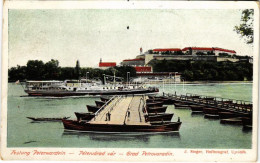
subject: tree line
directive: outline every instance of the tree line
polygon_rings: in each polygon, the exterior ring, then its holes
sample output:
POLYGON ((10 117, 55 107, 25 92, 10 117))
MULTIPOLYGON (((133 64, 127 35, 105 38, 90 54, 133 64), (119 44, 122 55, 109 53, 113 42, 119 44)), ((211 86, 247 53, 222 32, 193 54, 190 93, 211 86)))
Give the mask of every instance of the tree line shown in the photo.
MULTIPOLYGON (((19 80, 21 81, 26 80, 68 80, 84 78, 93 79, 104 79, 104 74, 112 76, 115 74, 118 77, 122 77, 123 82, 127 80, 127 72, 130 72, 130 77, 136 77, 136 71, 134 67, 128 66, 118 66, 104 70, 97 68, 81 68, 78 60, 75 67, 59 67, 59 61, 53 59, 45 63, 39 60, 29 60, 25 66, 21 66, 13 67, 8 70, 8 81, 13 82, 19 80)), ((150 62, 154 72, 179 72, 185 80, 192 81, 214 80, 215 81, 240 81, 247 80, 251 81, 253 76, 253 64, 248 62, 222 62, 200 61, 176 61, 158 60, 154 60, 150 62)))
POLYGON ((59 61, 53 59, 45 63, 43 61, 39 60, 29 60, 25 66, 21 66, 17 65, 16 67, 11 67, 8 71, 8 80, 9 82, 13 82, 19 80, 21 81, 28 80, 77 80, 81 78, 85 78, 92 79, 99 79, 103 80, 104 78, 104 74, 114 76, 114 72, 117 77, 122 77, 124 82, 125 81, 127 80, 127 72, 130 72, 131 77, 135 77, 136 73, 135 68, 128 66, 118 66, 104 70, 97 68, 81 68, 78 60, 75 67, 60 67, 59 65, 59 61))
POLYGON ((230 61, 225 62, 203 61, 175 61, 159 60, 155 60, 151 62, 151 63, 153 67, 153 71, 156 72, 179 72, 184 79, 190 81, 205 81, 209 80, 220 81, 242 81, 246 80, 251 81, 253 77, 253 64, 248 62, 228 62, 230 61))

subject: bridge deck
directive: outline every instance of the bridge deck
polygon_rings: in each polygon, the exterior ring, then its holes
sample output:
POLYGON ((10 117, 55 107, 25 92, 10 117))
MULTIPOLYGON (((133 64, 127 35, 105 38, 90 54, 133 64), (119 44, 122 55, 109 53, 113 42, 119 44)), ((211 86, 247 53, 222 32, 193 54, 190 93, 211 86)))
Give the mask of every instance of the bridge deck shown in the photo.
POLYGON ((145 100, 143 100, 144 96, 130 96, 124 97, 126 96, 119 96, 121 97, 117 97, 110 102, 106 107, 97 114, 95 118, 88 122, 95 124, 117 124, 124 125, 122 124, 131 125, 150 125, 150 123, 146 122, 145 121, 144 114, 142 111, 142 109, 145 104, 145 100), (108 113, 110 113, 110 121, 109 118, 108 113))

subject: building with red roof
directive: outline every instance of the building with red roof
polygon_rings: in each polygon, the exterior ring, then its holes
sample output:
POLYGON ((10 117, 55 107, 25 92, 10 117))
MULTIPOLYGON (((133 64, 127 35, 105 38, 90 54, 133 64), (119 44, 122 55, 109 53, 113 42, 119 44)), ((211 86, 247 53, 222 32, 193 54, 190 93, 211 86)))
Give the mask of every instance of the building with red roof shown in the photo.
POLYGON ((165 52, 169 51, 170 52, 181 51, 181 49, 177 48, 168 48, 164 49, 154 49, 151 51, 156 52, 165 52))
POLYGON ((182 49, 182 52, 186 54, 187 55, 195 55, 200 54, 200 55, 204 53, 205 55, 209 54, 218 56, 221 53, 225 53, 231 55, 235 54, 237 53, 233 50, 231 50, 215 47, 186 47, 182 49))
POLYGON ((115 67, 116 66, 116 62, 102 62, 102 59, 100 59, 99 66, 99 68, 104 69, 110 68, 111 67, 115 67))
POLYGON ((127 59, 123 60, 121 64, 125 66, 135 66, 133 67, 140 66, 144 66, 145 62, 145 59, 143 58, 137 58, 133 59, 127 59))

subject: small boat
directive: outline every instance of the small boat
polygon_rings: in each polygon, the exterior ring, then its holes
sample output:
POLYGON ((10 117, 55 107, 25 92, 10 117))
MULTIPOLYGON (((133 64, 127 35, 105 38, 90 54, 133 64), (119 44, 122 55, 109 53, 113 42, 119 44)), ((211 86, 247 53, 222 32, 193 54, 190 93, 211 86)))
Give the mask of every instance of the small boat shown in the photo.
POLYGON ((214 97, 206 97, 202 99, 209 101, 215 100, 214 99, 214 97))
POLYGON ((192 99, 198 99, 202 96, 196 95, 191 96, 192 99))
POLYGON ((97 107, 101 107, 107 102, 100 101, 95 101, 97 107))
POLYGON ((149 113, 147 119, 149 121, 171 121, 172 117, 173 117, 173 113, 149 113))
POLYGON ((148 107, 146 108, 148 113, 165 113, 165 112, 167 108, 167 106, 163 106, 159 107, 148 107))
POLYGON ((153 125, 158 125, 167 124, 171 123, 171 121, 151 121, 150 124, 153 125))
POLYGON ((203 108, 203 110, 204 114, 217 115, 218 115, 218 109, 214 108, 203 108))
POLYGON ((234 102, 231 100, 226 100, 228 101, 224 101, 221 103, 226 104, 232 104, 234 102))
POLYGON ((88 112, 90 112, 94 113, 100 109, 100 107, 92 105, 86 105, 86 106, 88 110, 88 112))
POLYGON ((157 101, 159 102, 146 103, 146 106, 149 107, 154 106, 155 107, 159 107, 163 106, 163 102, 161 101, 157 101))
POLYGON ((106 102, 110 100, 110 98, 108 97, 101 96, 100 98, 102 102, 106 102))
POLYGON ((213 114, 206 114, 205 113, 204 118, 213 119, 219 119, 219 115, 213 114))
POLYGON ((135 125, 115 124, 103 124, 91 123, 83 121, 66 120, 62 120, 63 124, 65 129, 71 130, 75 130, 93 132, 113 132, 117 133, 128 132, 126 133, 133 132, 153 132, 161 133, 166 132, 179 131, 182 122, 173 122, 165 124, 159 125, 143 124, 139 125, 135 125))
POLYGON ((88 121, 95 117, 95 114, 93 113, 86 113, 74 112, 76 116, 78 121, 83 120, 87 120, 88 121))
POLYGON ((181 108, 190 108, 190 105, 189 105, 185 103, 179 102, 181 103, 174 103, 174 105, 176 109, 181 108))
POLYGON ((242 119, 243 127, 250 128, 252 128, 252 118, 246 117, 245 117, 240 118, 242 119))
POLYGON ((174 104, 175 100, 166 98, 159 98, 157 99, 147 99, 146 102, 149 103, 159 102, 163 102, 164 105, 169 105, 174 104))
POLYGON ((239 115, 231 112, 220 112, 218 113, 220 118, 221 119, 225 119, 239 117, 239 115))
POLYGON ((65 120, 70 118, 70 117, 56 118, 46 118, 42 117, 38 118, 32 117, 27 117, 27 118, 32 120, 35 121, 47 121, 56 122, 60 122, 64 119, 65 120))
POLYGON ((197 105, 190 105, 190 107, 193 113, 194 112, 203 112, 203 106, 197 105))
POLYGON ((222 119, 220 121, 221 124, 229 124, 238 125, 242 125, 243 123, 241 118, 239 117, 235 117, 237 118, 222 119))

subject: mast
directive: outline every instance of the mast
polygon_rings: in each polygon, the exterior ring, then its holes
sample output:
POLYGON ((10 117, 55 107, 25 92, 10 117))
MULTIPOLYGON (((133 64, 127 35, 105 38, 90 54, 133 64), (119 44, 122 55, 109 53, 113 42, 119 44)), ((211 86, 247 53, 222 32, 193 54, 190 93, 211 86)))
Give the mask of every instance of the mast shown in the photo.
POLYGON ((114 87, 116 84, 115 77, 116 79, 115 74, 115 70, 114 73, 114 87))

